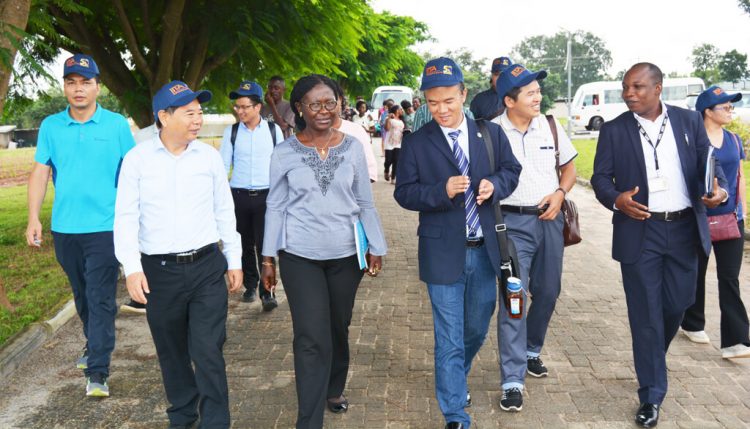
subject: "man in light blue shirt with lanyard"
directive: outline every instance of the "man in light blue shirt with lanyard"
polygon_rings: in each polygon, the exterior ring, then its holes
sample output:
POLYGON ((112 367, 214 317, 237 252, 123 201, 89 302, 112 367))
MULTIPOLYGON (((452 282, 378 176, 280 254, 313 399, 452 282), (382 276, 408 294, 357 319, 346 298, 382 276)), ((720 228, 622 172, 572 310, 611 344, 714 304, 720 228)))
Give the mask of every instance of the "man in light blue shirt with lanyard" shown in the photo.
POLYGON ((113 236, 114 207, 118 183, 117 178, 122 159, 135 144, 125 117, 102 108, 96 101, 100 88, 98 67, 89 55, 77 54, 64 61, 64 92, 69 104, 66 110, 46 118, 41 125, 35 159, 28 186, 29 216, 26 238, 29 246, 40 247, 43 241, 42 228, 39 216, 51 173, 55 189, 55 200, 53 205, 51 227, 57 259, 70 281, 78 314, 82 322, 87 343, 76 367, 84 370, 87 381, 86 396, 109 396, 108 378, 111 354, 115 344, 116 289, 118 274, 118 263, 114 255, 113 236))
MULTIPOLYGON (((239 122, 226 128, 224 132, 220 152, 224 166, 229 176, 237 223, 237 230, 242 238, 242 262, 245 291, 243 295, 243 302, 255 302, 260 277, 258 267, 261 262, 265 222, 266 203, 269 187, 271 154, 276 144, 283 141, 283 132, 274 122, 265 121, 260 114, 263 103, 263 92, 259 84, 252 81, 243 81, 237 90, 231 92, 229 96, 234 102, 234 106, 239 122)), ((277 307, 277 302, 273 294, 261 287, 259 291, 264 311, 270 311, 277 307)))

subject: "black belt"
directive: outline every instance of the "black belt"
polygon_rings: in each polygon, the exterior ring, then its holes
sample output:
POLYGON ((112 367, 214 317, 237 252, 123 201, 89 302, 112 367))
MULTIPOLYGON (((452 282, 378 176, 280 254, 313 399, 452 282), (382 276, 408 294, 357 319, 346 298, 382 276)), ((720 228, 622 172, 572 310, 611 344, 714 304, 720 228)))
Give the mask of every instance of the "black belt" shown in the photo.
POLYGON ((185 252, 169 254, 153 254, 151 255, 143 254, 143 256, 160 260, 174 262, 180 264, 190 263, 194 262, 218 249, 218 245, 216 243, 212 243, 201 248, 185 252))
POLYGON ((505 205, 501 205, 501 209, 506 212, 513 213, 531 215, 539 216, 543 214, 546 210, 546 208, 540 208, 536 206, 521 206, 505 205))
POLYGON ((270 189, 253 189, 235 188, 231 188, 232 192, 234 192, 238 194, 246 194, 250 196, 256 196, 268 194, 269 190, 270 189))
POLYGON ((476 239, 467 239, 466 242, 466 247, 479 247, 483 245, 484 243, 484 237, 480 237, 476 239))
POLYGON ((658 220, 670 222, 684 218, 693 213, 693 209, 689 207, 679 211, 669 212, 649 212, 651 216, 650 219, 654 220, 658 220))

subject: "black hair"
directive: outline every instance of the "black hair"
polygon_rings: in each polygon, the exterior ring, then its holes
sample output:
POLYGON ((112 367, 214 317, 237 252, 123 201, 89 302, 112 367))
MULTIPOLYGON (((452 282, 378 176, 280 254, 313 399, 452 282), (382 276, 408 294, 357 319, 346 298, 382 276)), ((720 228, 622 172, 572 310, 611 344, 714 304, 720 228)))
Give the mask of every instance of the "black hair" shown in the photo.
POLYGON ((269 84, 273 82, 279 82, 285 85, 285 81, 284 78, 278 75, 273 75, 269 80, 269 84))
POLYGON ((389 113, 396 115, 400 108, 401 110, 402 108, 399 104, 395 104, 389 109, 389 113))
POLYGON ((664 75, 660 68, 653 63, 645 62, 640 62, 642 63, 637 63, 632 66, 628 71, 629 72, 635 69, 642 68, 646 68, 655 84, 662 84, 663 82, 664 75))
POLYGON ((343 89, 338 82, 334 81, 333 82, 334 84, 336 89, 334 91, 336 95, 337 99, 341 100, 341 112, 344 112, 348 106, 348 100, 345 94, 343 89))
POLYGON ((505 102, 505 97, 509 97, 516 102, 521 91, 521 87, 514 87, 508 91, 502 98, 502 102, 503 106, 507 107, 506 103, 505 102))
POLYGON ((297 105, 306 94, 316 86, 321 84, 330 88, 337 98, 336 84, 333 80, 326 76, 318 74, 311 74, 301 78, 295 83, 290 95, 290 101, 291 108, 295 115, 295 125, 300 132, 306 128, 306 123, 303 117, 300 116, 300 112, 297 105))
MULTIPOLYGON (((179 108, 176 106, 171 106, 163 110, 165 111, 169 114, 172 115, 179 108)), ((158 112, 157 110, 156 121, 156 125, 158 129, 162 129, 163 127, 158 117, 158 112)))
POLYGON ((250 101, 254 104, 258 104, 262 105, 263 104, 263 100, 258 96, 254 94, 250 95, 248 95, 237 97, 236 101, 237 100, 241 98, 249 98, 250 101))
POLYGON ((356 106, 357 110, 359 109, 360 105, 365 105, 365 107, 367 107, 367 103, 363 100, 359 100, 358 102, 357 100, 356 106))
POLYGON ((407 100, 402 100, 400 104, 401 106, 405 111, 408 110, 409 107, 412 107, 412 104, 407 100))

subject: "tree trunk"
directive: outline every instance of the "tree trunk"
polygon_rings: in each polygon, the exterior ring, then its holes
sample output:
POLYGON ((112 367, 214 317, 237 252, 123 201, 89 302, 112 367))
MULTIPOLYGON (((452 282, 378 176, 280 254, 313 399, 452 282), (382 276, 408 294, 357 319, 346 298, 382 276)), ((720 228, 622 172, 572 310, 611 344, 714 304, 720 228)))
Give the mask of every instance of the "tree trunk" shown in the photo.
POLYGON ((2 114, 8 91, 10 79, 12 75, 12 69, 17 50, 13 45, 21 39, 17 31, 26 29, 30 8, 31 0, 0 0, 0 50, 4 50, 8 52, 10 67, 8 68, 0 62, 0 114, 2 114))

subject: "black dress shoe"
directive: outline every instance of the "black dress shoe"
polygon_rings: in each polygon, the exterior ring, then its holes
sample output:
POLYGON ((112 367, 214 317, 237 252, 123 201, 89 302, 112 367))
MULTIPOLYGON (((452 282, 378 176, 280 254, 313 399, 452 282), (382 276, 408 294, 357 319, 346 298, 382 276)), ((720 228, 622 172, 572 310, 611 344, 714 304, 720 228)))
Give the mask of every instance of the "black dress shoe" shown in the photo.
POLYGON ((472 405, 472 400, 471 395, 469 390, 467 388, 467 395, 465 407, 471 407, 472 405))
POLYGON ((349 404, 347 399, 342 395, 344 401, 340 402, 334 402, 327 398, 327 407, 331 412, 336 414, 345 413, 348 409, 349 404))
POLYGON ((462 423, 458 422, 450 422, 446 424, 445 429, 464 429, 465 427, 462 423))
POLYGON ((636 414, 635 419, 636 424, 642 427, 647 428, 655 427, 657 425, 659 416, 659 405, 650 403, 644 403, 640 405, 640 406, 636 414))
POLYGON ((252 288, 254 289, 248 289, 243 293, 242 297, 242 301, 250 303, 250 302, 254 302, 256 299, 257 294, 256 289, 252 288))

